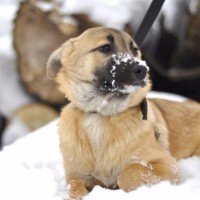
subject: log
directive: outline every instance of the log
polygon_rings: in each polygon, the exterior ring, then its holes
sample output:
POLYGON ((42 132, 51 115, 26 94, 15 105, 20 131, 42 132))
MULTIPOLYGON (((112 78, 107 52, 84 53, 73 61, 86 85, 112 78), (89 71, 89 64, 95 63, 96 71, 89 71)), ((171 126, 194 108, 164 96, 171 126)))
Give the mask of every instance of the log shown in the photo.
POLYGON ((59 113, 52 108, 52 107, 39 103, 32 103, 27 105, 26 105, 21 108, 15 112, 13 118, 20 120, 24 125, 26 127, 31 131, 33 131, 39 128, 55 119, 59 116, 59 113))
POLYGON ((200 45, 200 33, 199 29, 200 25, 200 0, 198 0, 198 3, 196 9, 196 13, 194 14, 187 14, 189 15, 187 31, 186 38, 188 40, 186 44, 188 48, 190 48, 200 57, 199 47, 200 45))
POLYGON ((194 14, 187 12, 188 21, 186 29, 186 30, 182 44, 180 44, 176 61, 175 66, 169 70, 169 75, 172 79, 177 81, 182 80, 188 80, 199 79, 200 77, 200 53, 199 49, 200 43, 200 33, 199 29, 200 25, 200 0, 198 0, 198 3, 196 9, 196 13, 194 14))
POLYGON ((28 92, 33 95, 37 97, 41 100, 47 103, 54 105, 60 105, 65 102, 64 97, 57 88, 58 88, 57 84, 53 81, 49 80, 46 75, 46 63, 51 53, 60 46, 63 42, 72 37, 78 36, 82 32, 88 28, 96 26, 100 26, 96 23, 91 21, 87 16, 82 14, 78 15, 72 16, 77 23, 76 24, 70 23, 64 23, 61 17, 58 13, 49 11, 44 11, 29 1, 26 1, 21 3, 16 17, 14 21, 14 30, 13 34, 14 40, 14 49, 16 50, 17 58, 17 68, 22 82, 28 92))
POLYGON ((52 104, 57 103, 61 103, 65 100, 63 96, 56 88, 56 84, 52 81, 48 80, 46 73, 45 66, 48 58, 51 52, 59 46, 63 42, 68 38, 65 35, 59 32, 58 28, 54 26, 54 24, 49 21, 48 17, 48 13, 44 13, 38 9, 32 6, 27 2, 22 2, 18 11, 17 16, 14 22, 15 23, 14 34, 14 47, 16 51, 17 55, 17 68, 19 72, 20 77, 26 88, 30 93, 38 97, 44 101, 47 101, 52 104))
POLYGON ((12 143, 18 139, 43 126, 58 117, 59 113, 52 108, 52 107, 39 103, 30 103, 18 109, 14 114, 7 124, 2 135, 2 145, 8 145, 12 143))

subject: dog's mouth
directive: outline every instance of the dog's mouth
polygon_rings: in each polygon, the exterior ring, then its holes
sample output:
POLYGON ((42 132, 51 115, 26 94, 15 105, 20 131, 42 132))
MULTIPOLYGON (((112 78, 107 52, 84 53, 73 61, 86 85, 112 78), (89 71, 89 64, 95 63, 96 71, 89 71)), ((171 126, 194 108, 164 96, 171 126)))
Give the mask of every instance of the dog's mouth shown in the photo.
POLYGON ((103 93, 104 94, 111 94, 109 93, 115 94, 118 96, 126 96, 129 94, 134 92, 140 88, 146 86, 148 79, 148 75, 149 67, 147 66, 145 61, 142 61, 136 58, 133 58, 130 54, 126 53, 117 53, 119 54, 114 54, 107 64, 106 68, 96 71, 95 74, 97 78, 96 85, 97 89, 103 93))

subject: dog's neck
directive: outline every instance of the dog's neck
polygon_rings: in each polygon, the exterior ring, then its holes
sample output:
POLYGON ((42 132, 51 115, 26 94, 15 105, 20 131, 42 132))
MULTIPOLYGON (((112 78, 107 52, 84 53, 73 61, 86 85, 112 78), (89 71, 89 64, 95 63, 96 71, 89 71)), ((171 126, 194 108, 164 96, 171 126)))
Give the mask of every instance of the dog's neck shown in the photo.
MULTIPOLYGON (((147 120, 148 110, 148 106, 146 98, 144 98, 140 104, 140 108, 142 115, 142 120, 147 120)), ((97 114, 99 112, 95 111, 90 111, 89 113, 93 114, 97 114)))

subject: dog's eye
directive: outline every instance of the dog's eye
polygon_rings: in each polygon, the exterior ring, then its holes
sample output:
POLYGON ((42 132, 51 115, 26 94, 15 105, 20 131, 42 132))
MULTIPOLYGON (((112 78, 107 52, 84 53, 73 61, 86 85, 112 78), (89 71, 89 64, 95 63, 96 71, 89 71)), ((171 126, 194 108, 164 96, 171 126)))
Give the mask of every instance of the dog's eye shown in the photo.
POLYGON ((137 56, 138 54, 139 49, 135 47, 133 47, 132 50, 134 56, 137 56))
POLYGON ((112 48, 111 47, 109 44, 105 44, 107 45, 102 45, 104 46, 100 47, 100 51, 104 53, 106 53, 110 52, 112 48))

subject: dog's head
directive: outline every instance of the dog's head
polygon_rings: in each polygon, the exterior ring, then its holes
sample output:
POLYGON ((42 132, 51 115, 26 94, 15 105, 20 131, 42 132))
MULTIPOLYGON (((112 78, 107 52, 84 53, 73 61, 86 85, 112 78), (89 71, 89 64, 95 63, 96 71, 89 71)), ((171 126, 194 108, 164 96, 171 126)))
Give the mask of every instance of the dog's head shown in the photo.
POLYGON ((151 86, 148 73, 149 69, 145 62, 141 60, 141 53, 137 46, 131 37, 124 32, 109 28, 98 27, 87 30, 78 37, 69 40, 51 55, 47 64, 47 73, 50 78, 55 78, 60 85, 60 88, 71 102, 73 102, 76 107, 86 112, 97 112, 106 115, 114 115, 120 112, 124 111, 130 107, 138 105, 145 97, 151 86))

